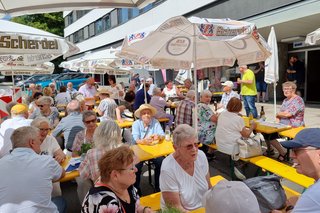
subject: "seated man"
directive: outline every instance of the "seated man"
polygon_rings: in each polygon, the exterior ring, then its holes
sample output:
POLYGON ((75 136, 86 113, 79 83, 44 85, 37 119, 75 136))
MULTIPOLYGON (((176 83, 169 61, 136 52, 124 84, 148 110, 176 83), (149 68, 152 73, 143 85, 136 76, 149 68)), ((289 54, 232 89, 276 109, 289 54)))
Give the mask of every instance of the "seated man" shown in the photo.
POLYGON ((223 84, 223 93, 220 104, 218 105, 218 109, 226 109, 229 101, 232 97, 236 97, 236 98, 240 99, 240 97, 238 93, 232 90, 233 88, 233 82, 231 81, 227 81, 221 84, 222 86, 223 84))
POLYGON ((177 126, 181 124, 188 124, 189 126, 193 126, 193 110, 195 106, 195 102, 194 104, 195 98, 195 94, 196 94, 194 90, 189 90, 186 95, 186 97, 184 100, 180 101, 179 105, 177 106, 176 113, 175 125, 177 126))
MULTIPOLYGON (((144 140, 152 139, 151 138, 152 135, 164 136, 164 133, 162 128, 159 122, 154 117, 157 111, 155 108, 148 104, 142 104, 139 108, 139 109, 135 111, 135 116, 139 119, 134 122, 132 126, 132 130, 133 140, 136 143, 144 143, 144 140)), ((151 160, 155 165, 155 189, 156 191, 160 191, 159 184, 159 180, 161 164, 163 159, 163 157, 159 157, 151 160)), ((143 161, 136 165, 136 166, 138 170, 136 173, 136 181, 135 186, 138 190, 138 192, 141 196, 140 181, 140 177, 143 164, 143 161)))
MULTIPOLYGON (((13 151, 0 160, 0 170, 2 175, 0 175, 0 212, 50 212, 54 213, 58 212, 57 207, 53 202, 61 203, 61 197, 57 197, 51 203, 52 182, 58 180, 64 176, 65 172, 61 166, 50 156, 46 155, 38 155, 41 151, 40 146, 41 144, 39 135, 39 131, 37 128, 28 126, 29 127, 21 127, 15 130, 12 134, 11 139, 13 146, 13 151)), ((65 205, 62 207, 61 212, 65 209, 65 205)))
POLYGON ((162 164, 160 177, 161 201, 161 207, 162 209, 168 206, 174 207, 178 209, 182 212, 190 211, 202 207, 201 202, 203 196, 207 190, 211 187, 208 161, 204 153, 200 150, 198 150, 198 138, 195 129, 188 125, 184 124, 177 126, 173 133, 173 140, 175 152, 164 159, 162 164))
POLYGON ((57 138, 61 133, 64 133, 64 146, 70 153, 69 152, 70 156, 72 152, 72 148, 75 137, 78 132, 84 129, 84 125, 82 119, 82 115, 80 111, 80 103, 76 100, 72 100, 67 106, 67 116, 61 119, 61 120, 53 131, 51 135, 57 138))

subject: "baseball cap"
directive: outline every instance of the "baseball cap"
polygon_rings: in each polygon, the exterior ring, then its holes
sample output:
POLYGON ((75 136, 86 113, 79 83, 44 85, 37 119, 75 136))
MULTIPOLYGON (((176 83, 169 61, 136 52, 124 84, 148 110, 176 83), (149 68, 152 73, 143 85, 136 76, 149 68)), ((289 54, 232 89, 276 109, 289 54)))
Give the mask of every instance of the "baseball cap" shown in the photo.
POLYGON ((259 213, 260 211, 258 202, 255 195, 253 193, 243 182, 239 181, 234 181, 222 180, 216 184, 216 185, 206 192, 202 200, 202 203, 206 210, 206 213, 222 213, 220 212, 227 213, 242 212, 249 213, 259 213))
POLYGON ((296 148, 305 147, 312 146, 310 147, 320 148, 320 128, 307 128, 302 130, 295 136, 296 137, 292 140, 286 141, 285 142, 281 142, 281 145, 287 148, 296 148))
POLYGON ((221 85, 231 87, 229 88, 233 88, 234 85, 232 81, 226 81, 223 83, 221 83, 221 85))
POLYGON ((14 105, 11 109, 11 114, 21 114, 27 112, 28 112, 28 106, 24 104, 18 104, 14 105))

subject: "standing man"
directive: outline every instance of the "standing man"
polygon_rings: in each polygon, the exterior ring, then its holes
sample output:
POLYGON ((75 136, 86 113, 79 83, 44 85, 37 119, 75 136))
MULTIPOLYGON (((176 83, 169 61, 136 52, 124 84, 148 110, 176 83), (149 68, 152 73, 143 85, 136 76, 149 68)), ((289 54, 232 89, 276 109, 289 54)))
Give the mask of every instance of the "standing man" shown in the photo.
MULTIPOLYGON (((298 199, 296 205, 292 199, 288 200, 295 207, 291 206, 293 209, 292 213, 306 213, 304 212, 313 213, 320 212, 320 154, 320 128, 307 128, 300 131, 293 140, 280 143, 285 147, 292 149, 291 156, 295 165, 295 167, 298 173, 303 174, 316 180, 316 182, 305 191, 298 199)), ((277 212, 276 210, 272 212, 277 212)))
POLYGON ((10 138, 14 130, 20 127, 25 126, 30 126, 30 125, 32 121, 31 119, 27 119, 28 117, 28 106, 23 104, 17 104, 11 108, 11 118, 6 120, 1 124, 0 133, 0 159, 4 156, 9 153, 12 148, 12 143, 10 138))
POLYGON ((51 200, 52 182, 57 181, 65 175, 65 172, 55 159, 48 155, 39 155, 41 142, 40 143, 39 131, 37 128, 28 126, 29 127, 21 127, 15 130, 12 134, 11 139, 13 147, 13 151, 0 160, 0 170, 2 175, 0 175, 0 212, 39 212, 58 213, 58 208, 57 210, 58 203, 63 205, 58 207, 62 212, 65 210, 65 204, 62 197, 56 197, 51 200), (57 202, 57 206, 53 204, 57 202))
POLYGON ((95 86, 95 82, 94 78, 90 77, 91 78, 88 78, 84 85, 83 85, 79 88, 79 92, 83 94, 85 98, 94 98, 94 96, 95 96, 97 92, 95 86))
POLYGON ((248 69, 247 65, 241 65, 240 64, 239 69, 242 75, 242 79, 238 78, 237 81, 238 84, 241 84, 241 94, 243 98, 244 102, 244 106, 246 113, 247 116, 249 116, 251 112, 253 116, 255 118, 259 117, 258 116, 257 111, 255 104, 256 95, 257 95, 256 85, 254 72, 252 70, 248 69))
POLYGON ((301 96, 303 95, 305 78, 305 67, 303 62, 299 60, 298 56, 296 55, 294 55, 290 57, 289 62, 289 66, 287 69, 286 76, 286 80, 289 81, 296 83, 297 87, 297 93, 300 97, 301 96))

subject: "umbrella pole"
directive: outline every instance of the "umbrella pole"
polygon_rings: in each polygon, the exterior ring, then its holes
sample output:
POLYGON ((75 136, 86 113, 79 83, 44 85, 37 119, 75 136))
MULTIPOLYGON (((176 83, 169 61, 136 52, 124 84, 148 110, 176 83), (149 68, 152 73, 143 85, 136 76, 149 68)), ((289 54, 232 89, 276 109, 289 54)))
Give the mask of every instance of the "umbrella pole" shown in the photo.
MULTIPOLYGON (((198 105, 197 107, 198 99, 198 90, 197 73, 196 55, 196 36, 194 35, 193 39, 193 61, 194 73, 195 91, 195 110, 194 115, 195 113, 194 120, 194 130, 195 128, 197 135, 198 133, 198 105)), ((196 29, 194 28, 197 28, 193 24, 194 32, 195 35, 196 29)))
MULTIPOLYGON (((147 94, 146 90, 146 86, 145 85, 146 80, 145 78, 143 83, 144 85, 143 86, 144 90, 145 104, 147 104, 147 97, 146 92, 147 94)), ((143 64, 143 68, 145 68, 145 64, 143 64)))
POLYGON ((12 98, 13 103, 15 100, 14 96, 15 94, 15 87, 14 80, 14 76, 12 68, 12 65, 11 67, 11 72, 12 76, 11 74, 12 78, 12 85, 13 91, 12 95, 13 93, 12 98))
POLYGON ((273 83, 274 87, 274 119, 276 122, 276 117, 277 113, 276 108, 276 87, 277 83, 275 82, 273 83))

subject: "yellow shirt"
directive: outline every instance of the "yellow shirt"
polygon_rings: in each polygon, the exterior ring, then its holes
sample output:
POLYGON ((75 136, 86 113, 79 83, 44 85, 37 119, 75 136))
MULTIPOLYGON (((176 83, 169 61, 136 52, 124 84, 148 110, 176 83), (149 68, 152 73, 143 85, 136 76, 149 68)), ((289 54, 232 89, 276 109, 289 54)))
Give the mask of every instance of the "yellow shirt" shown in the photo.
POLYGON ((250 80, 254 81, 250 84, 245 83, 241 83, 241 95, 257 95, 256 85, 255 76, 252 70, 248 69, 243 73, 242 80, 250 80))

